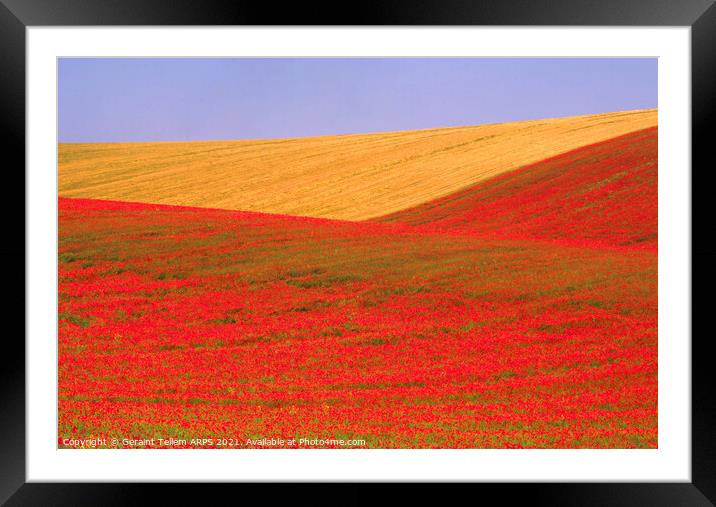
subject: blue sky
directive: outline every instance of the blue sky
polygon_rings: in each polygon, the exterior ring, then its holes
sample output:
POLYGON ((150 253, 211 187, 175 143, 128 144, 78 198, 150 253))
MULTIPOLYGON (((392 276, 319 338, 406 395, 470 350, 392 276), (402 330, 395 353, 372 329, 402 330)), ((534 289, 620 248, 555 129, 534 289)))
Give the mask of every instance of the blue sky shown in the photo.
POLYGON ((657 107, 657 59, 520 59, 498 58, 427 59, 421 58, 337 59, 64 59, 59 60, 59 142, 94 142, 247 139, 357 133, 467 125, 657 107))

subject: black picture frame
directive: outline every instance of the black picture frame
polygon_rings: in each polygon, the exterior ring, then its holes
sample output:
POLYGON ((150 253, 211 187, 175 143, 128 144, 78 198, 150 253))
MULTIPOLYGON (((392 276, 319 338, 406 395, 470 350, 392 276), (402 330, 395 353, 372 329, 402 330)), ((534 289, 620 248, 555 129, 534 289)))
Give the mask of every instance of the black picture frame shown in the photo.
MULTIPOLYGON (((716 88, 716 8, 711 0, 453 0, 360 2, 352 12, 338 2, 326 5, 300 3, 275 5, 269 3, 213 0, 0 0, 0 140, 6 192, 2 201, 5 232, 0 250, 6 293, 3 359, 1 376, 0 447, 0 501, 12 505, 124 505, 141 503, 152 493, 160 493, 163 503, 205 504, 207 489, 221 492, 238 487, 245 496, 260 485, 204 485, 199 489, 187 485, 26 483, 25 398, 25 322, 18 317, 25 314, 25 191, 24 171, 25 157, 25 28, 34 26, 135 25, 457 25, 691 26, 692 72, 692 169, 692 483, 477 484, 456 486, 450 490, 465 494, 464 488, 471 487, 470 495, 498 494, 502 503, 518 500, 540 505, 659 505, 670 506, 711 505, 716 503, 716 401, 710 387, 713 368, 706 317, 710 300, 708 292, 716 280, 716 240, 709 230, 711 210, 706 182, 710 169, 712 140, 707 124, 715 118, 716 88)), ((378 485, 348 484, 339 503, 367 503, 375 500, 378 485)), ((317 491, 321 484, 292 485, 291 494, 316 504, 335 503, 335 498, 317 491)), ((424 486, 416 484, 403 494, 403 501, 427 497, 424 486)), ((280 495, 288 485, 271 485, 271 495, 280 495)))

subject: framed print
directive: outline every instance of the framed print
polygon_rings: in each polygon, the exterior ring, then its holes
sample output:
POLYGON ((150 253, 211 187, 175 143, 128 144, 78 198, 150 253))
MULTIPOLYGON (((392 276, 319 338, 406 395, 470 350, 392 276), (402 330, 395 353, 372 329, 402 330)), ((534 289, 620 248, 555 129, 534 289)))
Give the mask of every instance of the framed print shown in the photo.
POLYGON ((8 316, 24 312, 24 347, 12 332, 4 383, 3 500, 16 504, 133 503, 165 483, 348 482, 353 503, 368 502, 374 482, 461 482, 500 493, 516 486, 538 504, 709 505, 714 499, 713 395, 709 391, 708 336, 702 325, 708 284, 713 278, 713 239, 704 233, 710 210, 703 200, 708 121, 713 111, 715 9, 710 2, 634 2, 622 7, 574 2, 531 4, 456 2, 415 9, 396 2, 346 20, 328 11, 322 20, 272 14, 256 6, 202 3, 201 7, 105 2, 2 2, 4 149, 25 172, 6 170, 18 199, 5 199, 8 218, 25 209, 25 221, 7 220, 13 239, 3 251, 9 266, 24 264, 24 298, 10 298, 8 316))

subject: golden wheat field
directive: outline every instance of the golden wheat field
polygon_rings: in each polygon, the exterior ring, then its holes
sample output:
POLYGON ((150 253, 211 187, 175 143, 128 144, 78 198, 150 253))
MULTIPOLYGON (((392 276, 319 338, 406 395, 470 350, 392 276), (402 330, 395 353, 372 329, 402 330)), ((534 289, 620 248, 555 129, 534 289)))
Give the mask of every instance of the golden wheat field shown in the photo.
POLYGON ((461 127, 368 134, 264 140, 89 144, 59 144, 59 196, 231 209, 354 220, 368 219, 401 210, 451 193, 464 187, 505 172, 579 147, 657 125, 657 110, 649 109, 572 117, 461 127))

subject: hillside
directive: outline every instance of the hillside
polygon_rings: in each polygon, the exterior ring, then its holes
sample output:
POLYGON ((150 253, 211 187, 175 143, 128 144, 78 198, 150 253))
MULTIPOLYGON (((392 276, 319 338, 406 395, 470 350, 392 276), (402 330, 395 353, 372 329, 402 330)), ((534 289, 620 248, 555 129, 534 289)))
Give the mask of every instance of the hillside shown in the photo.
POLYGON ((622 251, 434 232, 405 225, 341 221, 240 212, 63 198, 59 199, 58 292, 58 438, 144 438, 214 439, 209 447, 221 446, 218 439, 237 439, 241 447, 251 447, 246 439, 281 438, 361 439, 360 447, 443 448, 632 448, 657 446, 657 254, 649 250, 622 251))
POLYGON ((505 174, 428 203, 377 219, 381 221, 415 225, 423 229, 452 229, 526 239, 545 238, 656 248, 657 240, 657 210, 658 134, 654 127, 574 150, 505 174))
POLYGON ((247 141, 81 144, 60 144, 58 148, 59 196, 74 197, 218 208, 354 220, 374 218, 432 201, 489 178, 579 147, 657 125, 657 110, 642 110, 573 117, 464 127, 358 135, 247 141))

